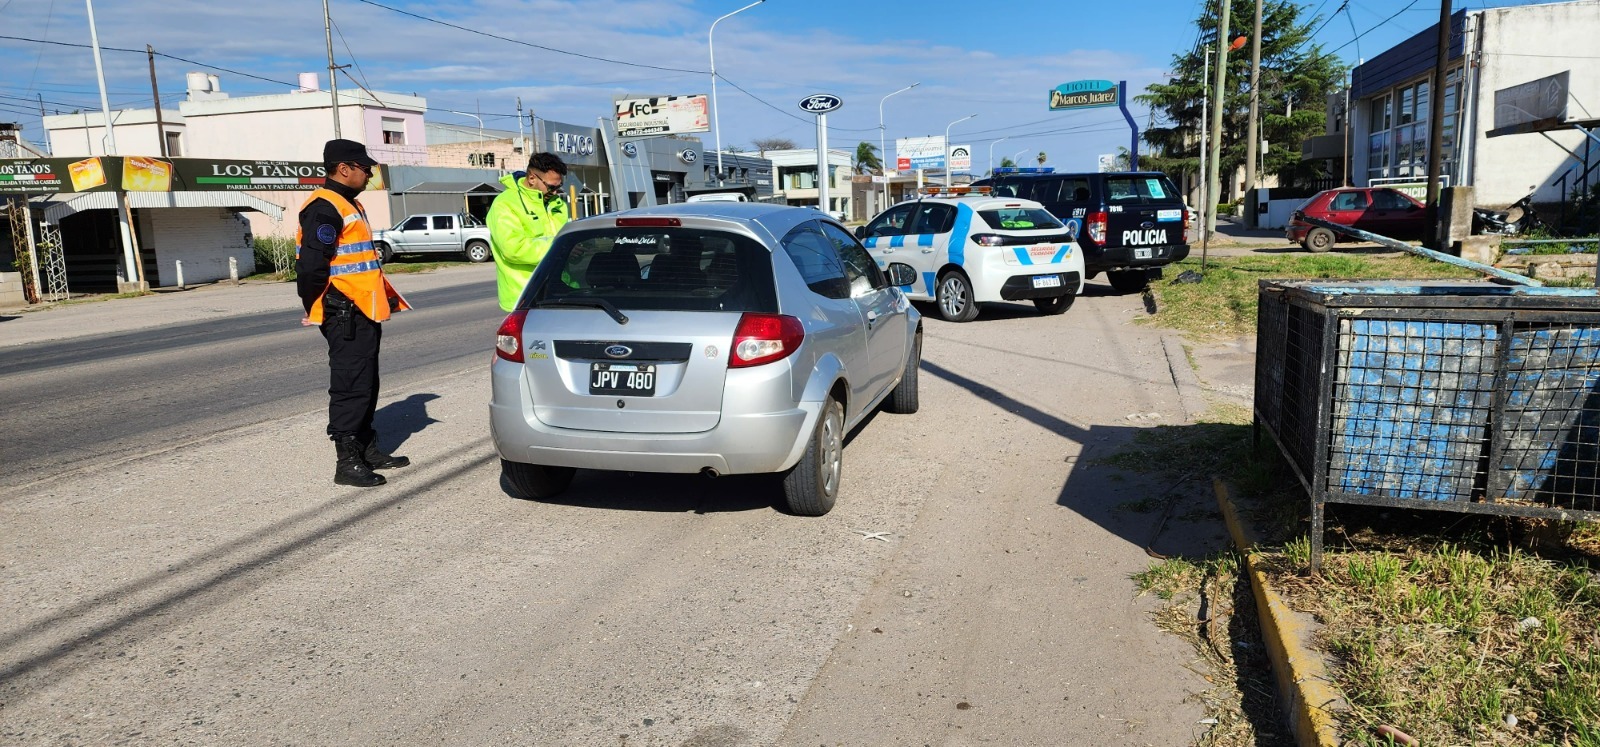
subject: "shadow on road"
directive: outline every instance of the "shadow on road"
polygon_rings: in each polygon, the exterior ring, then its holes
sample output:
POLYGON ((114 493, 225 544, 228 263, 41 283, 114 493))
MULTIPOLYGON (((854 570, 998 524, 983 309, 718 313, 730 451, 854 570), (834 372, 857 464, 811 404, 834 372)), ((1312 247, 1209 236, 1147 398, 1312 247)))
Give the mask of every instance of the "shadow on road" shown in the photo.
POLYGON ((439 421, 430 417, 427 412, 427 403, 439 399, 439 395, 430 392, 412 394, 404 399, 388 404, 377 410, 374 416, 374 428, 379 434, 379 446, 385 450, 392 453, 402 445, 413 435, 420 433, 428 426, 439 421))
MULTIPOLYGON (((686 513, 705 514, 774 509, 781 498, 781 488, 775 475, 734 475, 713 479, 698 475, 618 472, 579 469, 569 489, 557 496, 533 502, 584 508, 647 512, 686 513)), ((516 496, 503 474, 499 486, 509 496, 516 496)))
POLYGON ((1183 532, 1168 515, 1182 516, 1215 510, 1208 498, 1209 475, 1191 476, 1177 482, 1158 483, 1159 493, 1131 490, 1124 470, 1105 463, 1106 459, 1122 451, 1143 428, 1095 424, 1079 425, 1010 396, 1010 395, 924 359, 921 370, 963 388, 983 400, 1079 445, 1080 453, 1071 462, 1066 481, 1055 503, 1071 509, 1120 538, 1157 556, 1203 557, 1220 549, 1211 532, 1183 532), (1148 508, 1154 501, 1155 511, 1129 510, 1130 503, 1148 508), (1163 510, 1169 502, 1175 505, 1171 511, 1163 510))

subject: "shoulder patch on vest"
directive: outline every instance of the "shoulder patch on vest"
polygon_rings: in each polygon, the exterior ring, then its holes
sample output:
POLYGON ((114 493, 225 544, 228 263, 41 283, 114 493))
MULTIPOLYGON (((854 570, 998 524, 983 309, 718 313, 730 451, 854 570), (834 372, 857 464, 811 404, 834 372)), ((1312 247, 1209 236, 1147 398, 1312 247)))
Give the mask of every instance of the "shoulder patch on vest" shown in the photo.
POLYGON ((332 246, 335 245, 339 231, 334 226, 327 224, 323 224, 318 226, 316 233, 318 239, 325 244, 332 246))

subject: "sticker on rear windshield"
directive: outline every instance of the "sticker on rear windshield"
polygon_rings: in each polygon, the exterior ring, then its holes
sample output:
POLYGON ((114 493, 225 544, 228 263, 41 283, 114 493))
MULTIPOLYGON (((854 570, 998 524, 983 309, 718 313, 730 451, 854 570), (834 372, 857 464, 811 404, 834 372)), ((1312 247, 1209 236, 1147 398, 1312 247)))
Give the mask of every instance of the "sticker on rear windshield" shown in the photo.
POLYGON ((1182 220, 1182 209, 1164 209, 1157 211, 1157 220, 1160 222, 1173 222, 1182 220))
POLYGON ((1147 188, 1151 197, 1163 200, 1166 196, 1159 179, 1146 179, 1147 188))

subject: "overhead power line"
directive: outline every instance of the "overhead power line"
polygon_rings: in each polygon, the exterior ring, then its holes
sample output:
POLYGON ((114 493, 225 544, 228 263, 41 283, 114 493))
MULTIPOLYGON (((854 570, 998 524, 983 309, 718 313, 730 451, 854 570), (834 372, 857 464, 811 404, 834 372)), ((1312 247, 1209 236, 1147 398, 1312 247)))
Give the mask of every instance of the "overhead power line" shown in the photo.
POLYGON ((554 53, 595 61, 627 66, 668 71, 691 73, 706 74, 709 70, 660 66, 601 57, 532 43, 513 38, 490 33, 397 8, 370 0, 358 0, 362 3, 420 20, 477 35, 554 53))

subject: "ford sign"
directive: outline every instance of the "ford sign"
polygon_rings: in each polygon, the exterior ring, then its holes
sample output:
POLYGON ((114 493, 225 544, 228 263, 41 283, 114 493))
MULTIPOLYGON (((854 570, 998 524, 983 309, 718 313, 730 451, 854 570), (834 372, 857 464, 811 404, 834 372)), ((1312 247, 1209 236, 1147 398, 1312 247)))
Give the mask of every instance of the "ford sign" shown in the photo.
POLYGON ((843 103, 839 97, 828 94, 815 94, 802 99, 799 103, 799 108, 804 111, 815 114, 824 114, 839 109, 843 103))
POLYGON ((634 352, 630 347, 623 345, 617 344, 608 346, 604 349, 604 353, 608 356, 614 358, 627 358, 634 352))

